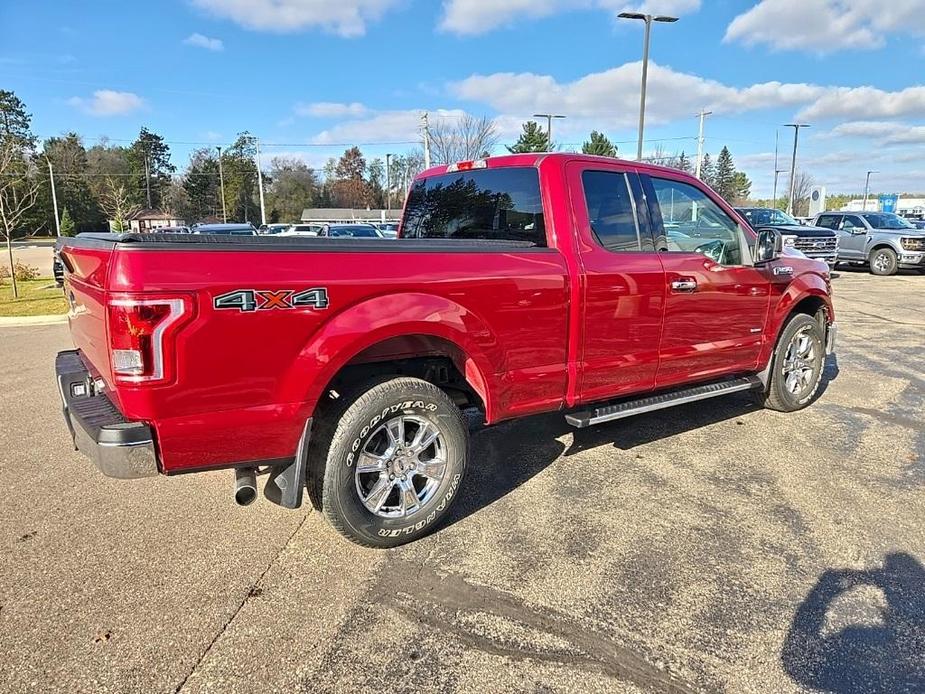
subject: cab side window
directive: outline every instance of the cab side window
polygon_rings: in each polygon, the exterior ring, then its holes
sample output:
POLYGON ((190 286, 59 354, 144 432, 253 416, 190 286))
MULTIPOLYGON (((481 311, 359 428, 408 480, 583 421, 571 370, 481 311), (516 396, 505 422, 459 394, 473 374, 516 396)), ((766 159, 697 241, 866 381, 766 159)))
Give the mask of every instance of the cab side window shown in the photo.
POLYGON ((824 215, 819 216, 816 222, 816 226, 830 229, 837 230, 841 219, 841 215, 824 215))
POLYGON ((634 203, 625 173, 587 170, 582 173, 582 185, 592 232, 599 244, 608 250, 616 252, 641 251, 640 235, 636 217, 634 203))
POLYGON ((742 237, 737 223, 700 189, 690 184, 672 180, 652 177, 651 182, 657 198, 667 239, 667 252, 699 253, 723 265, 742 265, 742 237))
POLYGON ((863 222, 859 217, 852 215, 846 215, 844 219, 843 230, 851 233, 858 232, 866 232, 866 228, 863 222))

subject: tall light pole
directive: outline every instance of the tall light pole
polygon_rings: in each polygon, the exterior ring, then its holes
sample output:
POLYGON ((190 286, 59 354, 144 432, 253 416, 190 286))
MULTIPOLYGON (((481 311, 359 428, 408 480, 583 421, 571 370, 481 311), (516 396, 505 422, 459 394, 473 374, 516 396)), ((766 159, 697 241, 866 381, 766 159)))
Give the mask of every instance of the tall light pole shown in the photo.
POLYGON ((868 199, 870 178, 871 174, 880 172, 876 170, 870 170, 866 172, 866 177, 865 190, 862 210, 866 211, 868 199))
POLYGON ((672 23, 678 21, 677 17, 662 15, 655 15, 630 12, 623 12, 618 15, 619 18, 644 20, 645 24, 644 44, 640 101, 640 109, 638 133, 637 160, 642 161, 643 146, 647 77, 650 36, 652 22, 659 22, 672 23))
POLYGON ((553 142, 552 139, 552 119, 565 119, 566 115, 550 114, 533 114, 533 117, 538 118, 547 118, 547 151, 552 151, 553 142))
POLYGON ((52 195, 54 216, 56 228, 56 236, 60 237, 61 232, 60 227, 60 220, 57 203, 55 182, 54 179, 54 174, 51 161, 46 152, 45 156, 48 166, 51 191, 52 195))
POLYGON ((713 114, 709 111, 703 110, 698 114, 699 120, 698 149, 695 176, 699 179, 701 175, 701 170, 703 157, 704 139, 704 122, 706 117, 713 114))
POLYGON ((390 165, 391 157, 393 156, 390 152, 385 155, 386 172, 385 170, 386 178, 386 198, 387 212, 391 213, 391 188, 390 165))
POLYGON ((255 145, 255 156, 258 180, 259 195, 261 216, 261 224, 265 226, 267 224, 266 217, 264 194, 259 145, 259 139, 255 136, 252 137, 255 145))
POLYGON ((224 186, 222 156, 222 148, 218 145, 216 148, 218 152, 218 159, 220 178, 220 185, 222 206, 223 218, 223 222, 227 223, 227 211, 226 207, 224 186))
POLYGON ((796 163, 798 143, 798 137, 800 128, 805 128, 812 127, 808 124, 795 123, 785 124, 785 127, 794 127, 794 137, 792 157, 790 173, 790 185, 787 210, 787 214, 793 214, 795 186, 796 163))

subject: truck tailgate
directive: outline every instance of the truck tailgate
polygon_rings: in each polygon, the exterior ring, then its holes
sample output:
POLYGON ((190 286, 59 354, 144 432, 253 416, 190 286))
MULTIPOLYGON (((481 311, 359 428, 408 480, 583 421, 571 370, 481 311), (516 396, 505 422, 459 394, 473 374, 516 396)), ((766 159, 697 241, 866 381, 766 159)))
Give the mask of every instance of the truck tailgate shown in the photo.
POLYGON ((106 278, 115 244, 98 244, 91 247, 69 245, 66 239, 59 242, 59 255, 65 268, 65 280, 64 291, 69 304, 68 318, 73 342, 95 372, 104 378, 108 385, 112 386, 106 328, 106 278))

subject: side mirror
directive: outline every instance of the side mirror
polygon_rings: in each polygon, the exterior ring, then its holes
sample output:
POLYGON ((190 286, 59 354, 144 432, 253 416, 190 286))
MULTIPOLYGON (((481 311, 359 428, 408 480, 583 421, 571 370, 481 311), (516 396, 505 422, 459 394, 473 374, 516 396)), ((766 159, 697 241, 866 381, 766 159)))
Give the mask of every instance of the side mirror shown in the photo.
POLYGON ((766 228, 759 231, 755 249, 755 257, 754 261, 756 265, 765 264, 777 259, 781 255, 783 248, 783 244, 781 235, 779 231, 775 229, 766 228))

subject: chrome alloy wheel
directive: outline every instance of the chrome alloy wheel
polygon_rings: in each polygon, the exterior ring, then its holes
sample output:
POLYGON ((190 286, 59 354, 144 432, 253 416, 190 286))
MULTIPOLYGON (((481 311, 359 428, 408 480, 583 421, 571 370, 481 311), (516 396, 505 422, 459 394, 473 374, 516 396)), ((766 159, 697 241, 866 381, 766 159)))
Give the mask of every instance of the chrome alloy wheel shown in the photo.
POLYGON ((892 262, 889 256, 884 252, 879 252, 874 256, 873 265, 876 270, 881 273, 885 273, 889 271, 892 266, 892 262))
POLYGON ((432 500, 446 473, 448 449, 444 437, 434 423, 420 416, 402 415, 382 423, 366 441, 357 459, 355 475, 356 490, 365 507, 377 516, 388 518, 404 518, 417 513, 432 500))
POLYGON ((806 326, 795 333, 788 346, 782 368, 785 386, 789 393, 795 396, 802 395, 808 389, 812 387, 816 369, 817 345, 810 334, 813 326, 806 326))

